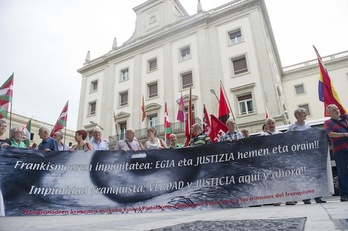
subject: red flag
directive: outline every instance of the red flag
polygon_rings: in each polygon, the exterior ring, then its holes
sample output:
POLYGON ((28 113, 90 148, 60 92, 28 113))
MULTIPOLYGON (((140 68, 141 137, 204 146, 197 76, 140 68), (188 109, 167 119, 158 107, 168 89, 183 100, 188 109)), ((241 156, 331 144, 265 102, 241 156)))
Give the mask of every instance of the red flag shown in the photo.
POLYGON ((189 102, 189 104, 187 116, 186 120, 185 129, 185 134, 186 138, 185 145, 186 146, 188 145, 191 138, 191 131, 190 131, 192 126, 194 122, 192 110, 192 89, 190 85, 189 102))
POLYGON ((13 92, 14 74, 15 73, 13 73, 0 88, 0 119, 5 118, 7 118, 8 111, 9 105, 12 101, 13 92))
POLYGON ((212 141, 214 137, 211 137, 211 126, 209 117, 206 109, 205 104, 204 105, 203 116, 203 120, 204 132, 209 136, 212 141))
POLYGON ((213 115, 212 114, 210 115, 211 119, 211 130, 210 137, 212 142, 217 142, 219 141, 219 137, 228 131, 228 130, 227 126, 223 123, 217 118, 213 115))
POLYGON ((184 102, 182 95, 181 96, 179 104, 179 109, 177 115, 177 120, 181 122, 184 122, 185 119, 184 112, 185 109, 184 102))
POLYGON ((164 124, 166 137, 168 140, 172 131, 171 130, 168 114, 167 108, 167 104, 165 101, 165 107, 164 120, 164 124))
POLYGON ((266 109, 266 119, 269 118, 269 115, 267 107, 266 107, 265 111, 266 109))
POLYGON ((145 106, 144 100, 144 96, 142 96, 142 104, 141 108, 142 114, 142 123, 144 121, 146 117, 145 106))
POLYGON ((343 114, 347 114, 347 112, 344 108, 341 103, 338 95, 333 86, 331 82, 331 80, 320 56, 318 52, 314 46, 313 47, 316 53, 318 59, 319 69, 319 81, 318 90, 319 100, 323 102, 324 102, 324 116, 328 117, 330 116, 328 112, 326 111, 326 107, 330 104, 335 104, 339 109, 342 115, 343 114))
POLYGON ((228 106, 226 102, 225 96, 223 92, 221 85, 220 87, 220 91, 219 108, 219 112, 218 116, 219 120, 225 123, 229 117, 229 115, 230 111, 228 106))
POLYGON ((53 129, 52 128, 51 137, 53 137, 54 133, 64 128, 65 127, 66 127, 67 120, 68 104, 69 101, 68 100, 64 107, 53 129))

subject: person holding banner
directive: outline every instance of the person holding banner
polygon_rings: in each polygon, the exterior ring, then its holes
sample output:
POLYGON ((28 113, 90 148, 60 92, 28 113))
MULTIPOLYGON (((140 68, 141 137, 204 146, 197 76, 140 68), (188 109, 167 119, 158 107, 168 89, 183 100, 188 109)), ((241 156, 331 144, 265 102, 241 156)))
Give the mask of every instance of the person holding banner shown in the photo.
POLYGON ((191 128, 191 133, 193 137, 190 141, 188 145, 189 146, 194 146, 204 144, 210 144, 211 142, 210 138, 206 133, 202 132, 201 125, 196 123, 197 124, 193 124, 191 128))
MULTIPOLYGON (((266 136, 275 135, 281 133, 280 131, 276 130, 275 121, 273 118, 269 117, 265 120, 265 128, 263 125, 262 129, 265 131, 261 133, 260 136, 266 136), (266 132, 265 130, 266 128, 266 132)), ((280 203, 275 203, 271 204, 265 204, 268 205, 279 206, 282 204, 280 203)), ((296 204, 296 202, 294 203, 290 203, 292 204, 296 204)))
MULTIPOLYGON (((306 109, 302 108, 298 108, 294 111, 294 115, 296 119, 296 121, 291 125, 290 125, 287 131, 287 132, 292 131, 303 131, 311 128, 311 126, 310 126, 305 123, 306 117, 306 109)), ((326 203, 326 201, 321 199, 323 198, 321 197, 316 197, 318 198, 314 198, 317 204, 318 203, 326 203)), ((305 203, 303 204, 311 204, 311 199, 306 199, 302 201, 305 203)), ((287 203, 289 203, 288 201, 287 203)))
POLYGON ((1 119, 0 120, 0 146, 3 147, 7 147, 11 145, 11 143, 9 139, 5 137, 6 130, 7 126, 7 122, 5 120, 1 119))
POLYGON ((329 137, 333 147, 333 156, 335 160, 338 174, 339 182, 339 193, 341 202, 348 202, 348 121, 347 123, 348 116, 345 114, 341 115, 339 108, 334 104, 329 104, 326 109, 329 114, 331 118, 324 122, 324 129, 329 137))
POLYGON ((109 150, 109 147, 107 142, 103 140, 102 139, 102 133, 101 129, 97 128, 96 127, 93 131, 93 137, 90 142, 93 146, 93 149, 96 150, 109 150))
POLYGON ((248 138, 250 136, 249 131, 245 128, 243 129, 241 129, 241 133, 243 134, 244 138, 248 138))
POLYGON ((260 135, 262 136, 266 136, 273 135, 281 133, 280 131, 276 130, 275 121, 273 118, 270 117, 265 120, 265 122, 267 131, 262 132, 260 135))
POLYGON ((10 135, 11 147, 20 148, 27 148, 26 144, 22 141, 23 129, 24 128, 18 127, 11 128, 10 135))
POLYGON ((65 144, 62 142, 63 138, 63 133, 60 131, 58 131, 54 133, 53 137, 57 140, 58 146, 58 150, 61 151, 69 151, 69 147, 65 144))
POLYGON ((78 143, 72 147, 72 150, 75 151, 82 150, 86 151, 93 150, 93 146, 88 142, 85 142, 85 140, 87 137, 87 133, 86 131, 82 129, 83 130, 77 130, 75 133, 75 141, 78 143))
POLYGON ((38 147, 38 150, 43 150, 47 152, 54 151, 58 151, 58 144, 56 140, 54 138, 50 137, 50 130, 46 127, 42 126, 39 130, 38 134, 39 136, 42 140, 38 147))
POLYGON ((149 140, 145 142, 145 148, 146 150, 153 149, 160 149, 167 148, 167 146, 164 141, 163 139, 160 139, 156 137, 157 133, 155 129, 156 128, 150 127, 147 130, 147 137, 149 140))
POLYGON ((170 143, 169 148, 182 148, 183 145, 178 143, 177 142, 177 137, 176 135, 172 133, 172 135, 171 133, 169 137, 170 143))
POLYGON ((235 130, 236 124, 234 120, 230 118, 226 121, 226 125, 228 129, 228 131, 219 138, 219 142, 230 141, 228 142, 237 141, 241 139, 244 138, 243 134, 240 132, 236 132, 235 130))
POLYGON ((131 150, 133 151, 142 150, 141 144, 137 141, 135 137, 135 133, 134 129, 130 128, 126 130, 125 134, 125 138, 124 140, 120 140, 117 142, 115 147, 114 150, 119 150, 126 151, 131 150))

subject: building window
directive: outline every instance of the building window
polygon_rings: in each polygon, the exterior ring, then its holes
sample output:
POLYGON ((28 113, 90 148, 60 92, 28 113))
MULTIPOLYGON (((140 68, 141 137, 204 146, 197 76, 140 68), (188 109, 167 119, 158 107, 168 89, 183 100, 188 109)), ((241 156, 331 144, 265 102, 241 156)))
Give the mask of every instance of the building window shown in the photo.
POLYGON ((127 68, 122 70, 121 71, 121 81, 125 81, 129 79, 129 69, 127 68))
POLYGON ((127 122, 123 121, 125 122, 120 122, 119 121, 118 126, 120 130, 120 139, 124 139, 125 137, 125 132, 127 128, 127 122))
POLYGON ((298 107, 303 108, 306 110, 306 115, 308 115, 306 116, 311 115, 309 108, 309 104, 304 104, 302 105, 298 105, 298 107))
POLYGON ((242 74, 243 73, 248 72, 247 64, 246 59, 246 58, 244 55, 243 57, 235 58, 237 59, 232 59, 233 69, 234 75, 242 74))
POLYGON ((182 85, 182 89, 185 89, 191 87, 189 86, 193 86, 192 72, 188 72, 188 73, 181 74, 182 85))
POLYGON ((158 116, 157 114, 153 114, 148 116, 149 124, 150 127, 154 127, 158 125, 158 116))
POLYGON ((250 93, 242 95, 238 96, 237 96, 239 108, 239 114, 242 115, 250 114, 254 112, 253 107, 253 102, 251 93, 250 93))
POLYGON ((242 39, 241 30, 239 29, 232 31, 228 33, 230 45, 232 45, 242 42, 242 39))
MULTIPOLYGON (((189 105, 185 106, 184 110, 185 112, 185 118, 188 118, 188 112, 189 106, 187 106, 189 105)), ((192 117, 195 118, 194 104, 192 104, 192 117)))
POLYGON ((120 98, 120 106, 123 106, 128 105, 128 90, 127 92, 123 92, 119 94, 120 98))
POLYGON ((153 58, 155 59, 152 59, 148 61, 148 70, 149 72, 157 70, 157 58, 153 58))
POLYGON ((92 101, 94 102, 90 102, 89 105, 88 114, 91 115, 95 115, 96 113, 96 101, 92 101))
POLYGON ((191 58, 190 47, 190 46, 183 48, 180 50, 181 60, 183 61, 191 58))
POLYGON ((305 93, 304 86, 303 84, 299 84, 301 85, 296 85, 295 88, 296 95, 304 94, 305 93))
POLYGON ((96 92, 98 89, 98 80, 94 80, 96 81, 92 81, 91 84, 91 92, 96 92))
POLYGON ((148 85, 148 98, 153 98, 158 96, 158 91, 157 82, 149 84, 148 85))

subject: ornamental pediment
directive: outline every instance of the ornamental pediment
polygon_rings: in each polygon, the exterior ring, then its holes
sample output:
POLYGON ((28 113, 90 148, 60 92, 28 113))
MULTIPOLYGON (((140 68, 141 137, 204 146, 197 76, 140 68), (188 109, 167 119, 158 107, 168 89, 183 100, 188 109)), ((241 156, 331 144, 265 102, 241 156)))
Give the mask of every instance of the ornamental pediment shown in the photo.
POLYGON ((130 117, 131 114, 126 112, 121 112, 123 111, 119 112, 116 116, 117 121, 119 119, 123 119, 129 117, 130 117))

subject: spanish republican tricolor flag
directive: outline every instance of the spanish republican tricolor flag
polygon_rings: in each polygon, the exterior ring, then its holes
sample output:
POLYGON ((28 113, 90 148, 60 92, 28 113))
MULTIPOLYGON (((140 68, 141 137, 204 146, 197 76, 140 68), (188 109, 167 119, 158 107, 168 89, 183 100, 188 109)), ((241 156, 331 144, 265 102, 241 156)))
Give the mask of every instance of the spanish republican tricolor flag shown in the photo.
POLYGON ((342 115, 343 114, 347 114, 347 112, 342 105, 340 101, 339 97, 332 84, 330 78, 321 58, 316 48, 313 46, 314 49, 316 53, 318 59, 319 69, 319 81, 318 90, 319 100, 323 102, 324 102, 324 116, 329 117, 329 115, 327 111, 326 112, 326 107, 330 104, 335 104, 339 109, 342 115))

